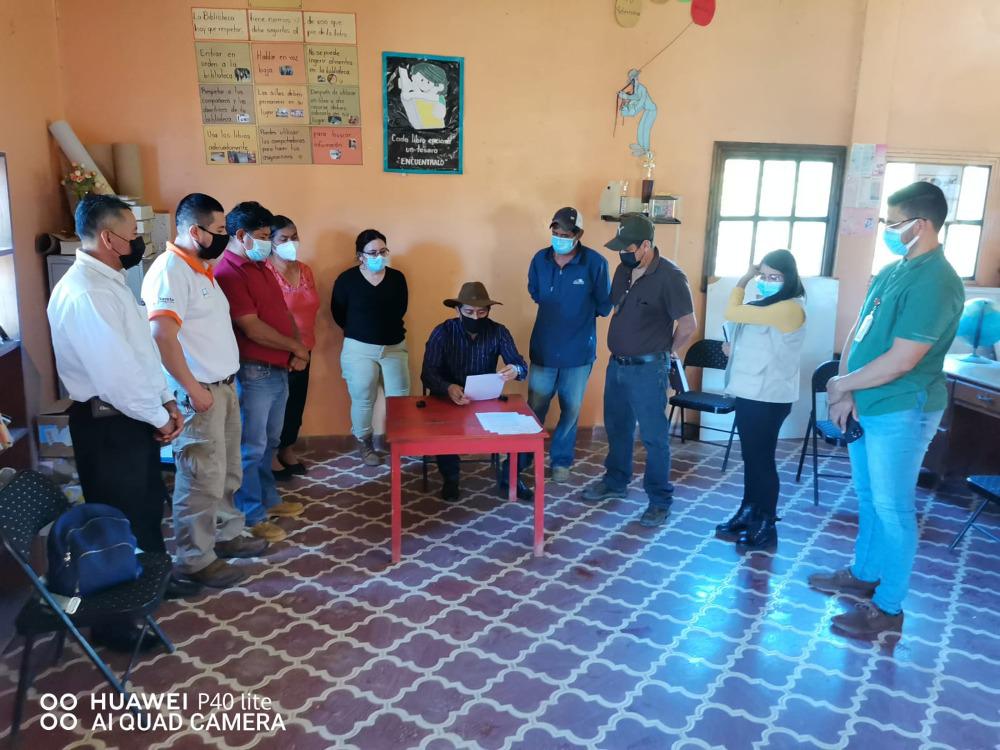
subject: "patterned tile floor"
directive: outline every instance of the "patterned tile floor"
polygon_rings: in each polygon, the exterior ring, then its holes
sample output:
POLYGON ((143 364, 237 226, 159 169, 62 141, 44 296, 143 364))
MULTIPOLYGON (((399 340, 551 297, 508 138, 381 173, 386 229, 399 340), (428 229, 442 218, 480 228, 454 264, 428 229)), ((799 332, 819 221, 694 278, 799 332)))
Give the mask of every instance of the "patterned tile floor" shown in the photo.
MULTIPOLYGON (((895 748, 967 750, 998 747, 1000 732, 1000 546, 972 532, 953 554, 946 549, 973 502, 966 494, 920 493, 921 541, 902 638, 873 643, 831 636, 827 625, 848 603, 810 591, 803 581, 812 569, 843 566, 850 558, 855 522, 852 493, 844 480, 822 480, 820 507, 812 507, 810 484, 792 482, 797 455, 791 442, 780 445, 784 494, 777 553, 741 554, 710 532, 739 502, 741 463, 720 476, 721 449, 696 443, 676 447, 673 467, 677 486, 674 513, 666 526, 649 531, 633 523, 645 504, 637 480, 626 500, 594 505, 579 500, 579 488, 600 473, 603 445, 585 445, 571 484, 547 488, 546 555, 531 557, 530 507, 493 498, 483 463, 463 477, 464 501, 448 506, 436 500, 437 478, 423 495, 416 461, 405 466, 404 562, 388 566, 388 470, 363 468, 355 458, 315 448, 311 475, 288 486, 288 496, 308 503, 304 519, 283 523, 291 533, 263 563, 245 560, 253 575, 243 588, 163 605, 159 619, 179 650, 146 656, 134 674, 135 685, 147 692, 254 694, 272 699, 285 722, 285 731, 196 731, 188 724, 147 731, 44 731, 40 722, 39 694, 71 692, 87 701, 100 680, 74 645, 59 665, 43 670, 29 699, 23 748, 360 748, 364 750, 624 748, 895 748)), ((0 662, 0 735, 6 735, 20 646, 0 662)), ((87 710, 77 709, 82 726, 90 726, 87 710)))

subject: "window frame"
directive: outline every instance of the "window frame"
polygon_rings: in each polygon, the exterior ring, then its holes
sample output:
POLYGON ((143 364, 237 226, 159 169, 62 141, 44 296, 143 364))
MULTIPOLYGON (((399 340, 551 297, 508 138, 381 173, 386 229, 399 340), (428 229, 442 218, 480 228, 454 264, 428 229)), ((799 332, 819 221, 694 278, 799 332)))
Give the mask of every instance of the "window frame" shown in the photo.
MULTIPOLYGON (((715 141, 710 178, 702 284, 702 292, 707 290, 708 280, 715 277, 715 268, 722 193, 722 181, 725 163, 728 159, 737 158, 756 159, 762 162, 769 159, 796 162, 796 193, 799 161, 832 161, 833 165, 828 210, 825 220, 827 228, 819 277, 829 277, 833 275, 835 260, 847 149, 843 146, 827 145, 715 141)), ((761 221, 783 220, 784 217, 763 217, 756 213, 739 219, 754 221, 754 230, 751 242, 751 253, 756 239, 757 224, 761 221)), ((822 221, 819 217, 794 217, 795 202, 793 197, 791 223, 798 221, 822 221)), ((759 177, 754 211, 758 211, 763 180, 759 177)))
MULTIPOLYGON (((984 251, 1000 240, 1000 156, 978 152, 971 152, 925 149, 896 149, 888 148, 886 155, 886 162, 902 162, 907 163, 989 167, 990 171, 980 235, 980 239, 973 277, 960 277, 966 286, 987 286, 994 283, 994 272, 984 268, 984 251)), ((973 224, 977 222, 964 220, 950 222, 954 224, 973 224)))

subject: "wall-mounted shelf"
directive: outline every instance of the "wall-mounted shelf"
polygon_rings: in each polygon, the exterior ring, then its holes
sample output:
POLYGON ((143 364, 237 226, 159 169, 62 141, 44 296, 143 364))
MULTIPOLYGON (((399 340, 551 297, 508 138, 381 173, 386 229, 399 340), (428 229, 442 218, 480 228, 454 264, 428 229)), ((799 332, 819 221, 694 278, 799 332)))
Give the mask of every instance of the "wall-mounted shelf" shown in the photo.
MULTIPOLYGON (((650 219, 655 224, 663 224, 680 225, 681 221, 677 219, 650 219)), ((620 217, 609 216, 607 215, 601 215, 601 220, 608 222, 619 223, 620 217)))

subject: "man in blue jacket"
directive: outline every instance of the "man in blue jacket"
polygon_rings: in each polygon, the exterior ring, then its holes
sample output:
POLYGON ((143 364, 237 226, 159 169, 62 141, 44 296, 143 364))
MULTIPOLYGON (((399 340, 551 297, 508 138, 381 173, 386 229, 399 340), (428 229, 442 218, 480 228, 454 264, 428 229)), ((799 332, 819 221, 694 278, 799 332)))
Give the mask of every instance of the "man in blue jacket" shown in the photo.
POLYGON ((554 482, 567 482, 574 455, 578 418, 586 386, 596 355, 596 317, 609 315, 611 307, 608 263, 600 254, 580 243, 583 231, 582 218, 576 209, 567 206, 556 212, 550 224, 551 245, 537 252, 529 266, 528 291, 539 308, 530 341, 529 404, 543 424, 552 400, 558 394, 561 415, 550 444, 551 477, 554 482))

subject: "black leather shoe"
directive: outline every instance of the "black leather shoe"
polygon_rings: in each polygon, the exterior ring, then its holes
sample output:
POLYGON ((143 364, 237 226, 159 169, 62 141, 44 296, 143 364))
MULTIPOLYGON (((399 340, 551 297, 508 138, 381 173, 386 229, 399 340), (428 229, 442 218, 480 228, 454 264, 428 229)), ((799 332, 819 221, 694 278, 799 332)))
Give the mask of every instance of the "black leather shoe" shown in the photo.
POLYGON ((744 501, 736 513, 730 519, 723 523, 719 524, 715 527, 717 534, 725 536, 737 535, 746 529, 753 516, 753 507, 744 501))
MULTIPOLYGON (((140 628, 133 625, 121 625, 123 626, 91 628, 91 644, 101 646, 113 651, 130 654, 134 651, 140 635, 140 628)), ((146 653, 163 644, 151 631, 147 630, 139 646, 139 653, 146 653)))
POLYGON ((164 596, 168 600, 181 599, 196 595, 201 592, 203 586, 198 582, 188 579, 176 577, 172 574, 168 581, 164 596))
POLYGON ((770 548, 777 544, 776 519, 772 516, 766 516, 754 514, 746 528, 740 535, 737 544, 742 547, 749 550, 770 548))
MULTIPOLYGON (((516 494, 518 500, 525 501, 531 501, 534 497, 534 492, 522 481, 518 479, 516 494)), ((509 483, 502 482, 497 484, 497 495, 505 500, 509 497, 509 483)))
POLYGON ((456 502, 460 497, 459 480, 451 480, 445 479, 441 491, 441 499, 447 502, 456 502))

